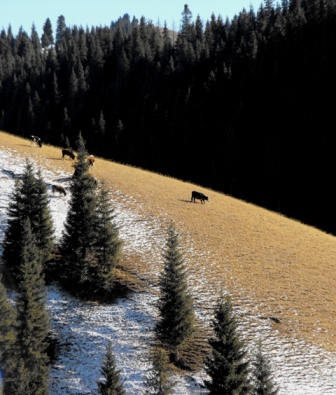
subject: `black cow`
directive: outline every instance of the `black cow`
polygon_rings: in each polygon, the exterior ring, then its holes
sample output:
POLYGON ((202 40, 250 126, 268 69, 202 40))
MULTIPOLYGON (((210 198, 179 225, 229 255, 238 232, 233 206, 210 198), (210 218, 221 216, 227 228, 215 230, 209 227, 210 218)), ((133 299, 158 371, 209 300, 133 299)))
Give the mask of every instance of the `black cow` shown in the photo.
POLYGON ((192 190, 191 201, 192 202, 196 203, 196 199, 202 200, 201 201, 201 203, 205 203, 205 199, 207 201, 209 201, 209 198, 202 193, 201 192, 193 191, 192 190))
POLYGON ((54 194, 55 192, 59 192, 59 194, 64 194, 64 196, 66 196, 66 192, 63 186, 56 185, 52 185, 52 193, 54 194))
POLYGON ((73 149, 62 149, 62 160, 63 160, 65 156, 69 156, 70 158, 74 160, 76 157, 73 151, 71 150, 73 149))
POLYGON ((40 148, 42 147, 42 143, 41 138, 40 138, 37 136, 31 135, 31 145, 34 146, 37 144, 38 144, 40 148))

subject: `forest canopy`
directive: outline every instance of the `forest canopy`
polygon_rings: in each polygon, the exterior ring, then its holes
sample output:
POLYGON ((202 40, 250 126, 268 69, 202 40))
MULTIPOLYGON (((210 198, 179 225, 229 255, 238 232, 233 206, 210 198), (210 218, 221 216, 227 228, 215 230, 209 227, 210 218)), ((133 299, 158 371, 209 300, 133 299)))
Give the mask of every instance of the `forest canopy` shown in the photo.
POLYGON ((41 38, 33 25, 30 34, 20 29, 16 36, 10 28, 0 31, 0 129, 26 138, 32 134, 40 136, 44 144, 64 145, 67 140, 73 146, 80 131, 89 152, 105 158, 155 171, 199 184, 280 212, 336 234, 335 190, 331 182, 335 173, 333 115, 335 105, 333 95, 336 85, 336 0, 283 0, 279 3, 265 0, 258 10, 244 9, 230 20, 212 14, 204 24, 199 17, 194 18, 187 4, 181 12, 181 26, 179 32, 172 32, 165 26, 156 26, 144 17, 131 19, 127 13, 110 25, 93 28, 67 27, 64 15, 59 16, 55 30, 47 17, 41 38))

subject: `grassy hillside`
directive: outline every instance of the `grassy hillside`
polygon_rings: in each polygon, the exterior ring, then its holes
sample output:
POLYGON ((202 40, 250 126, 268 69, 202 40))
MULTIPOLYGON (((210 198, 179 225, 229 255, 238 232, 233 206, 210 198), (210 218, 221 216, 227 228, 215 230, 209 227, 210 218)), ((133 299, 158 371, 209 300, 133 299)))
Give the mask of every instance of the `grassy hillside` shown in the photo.
MULTIPOLYGON (((195 302, 204 310, 208 311, 221 290, 227 290, 232 294, 234 302, 242 316, 253 316, 257 319, 269 319, 279 335, 288 338, 293 336, 332 351, 336 350, 336 328, 335 324, 336 310, 336 238, 324 232, 223 194, 168 177, 96 158, 95 167, 91 170, 98 180, 104 180, 111 190, 113 200, 121 202, 139 213, 139 219, 148 218, 161 222, 162 234, 152 234, 162 240, 168 221, 173 221, 181 236, 181 243, 184 248, 191 285, 194 290, 195 302), (203 204, 190 202, 191 191, 195 189, 204 192, 211 200, 203 204), (209 303, 204 305, 204 299, 209 303)), ((19 138, 0 132, 0 149, 9 149, 21 155, 34 158, 41 166, 73 172, 72 161, 68 159, 61 161, 61 148, 52 146, 32 147, 29 140, 19 138)), ((127 257, 126 263, 138 278, 148 278, 152 283, 156 281, 160 263, 157 255, 142 251, 127 257)))

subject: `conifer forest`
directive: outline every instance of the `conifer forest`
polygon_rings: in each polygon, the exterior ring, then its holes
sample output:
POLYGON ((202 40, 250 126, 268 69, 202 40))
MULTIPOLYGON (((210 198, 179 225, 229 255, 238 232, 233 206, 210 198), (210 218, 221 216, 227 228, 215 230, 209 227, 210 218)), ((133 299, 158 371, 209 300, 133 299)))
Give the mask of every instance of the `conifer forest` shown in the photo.
POLYGON ((169 30, 166 24, 158 27, 144 16, 137 19, 126 14, 110 25, 84 29, 80 26, 67 27, 65 17, 61 14, 53 27, 47 15, 40 38, 33 24, 31 32, 6 30, 0 31, 0 129, 27 139, 31 134, 40 136, 44 144, 64 145, 67 140, 73 148, 80 132, 91 154, 196 183, 276 211, 336 235, 335 189, 333 183, 335 171, 335 143, 334 118, 336 82, 336 0, 286 0, 276 3, 272 0, 264 0, 258 9, 244 9, 231 20, 212 14, 205 23, 186 5, 181 10, 181 23, 178 31, 169 30))

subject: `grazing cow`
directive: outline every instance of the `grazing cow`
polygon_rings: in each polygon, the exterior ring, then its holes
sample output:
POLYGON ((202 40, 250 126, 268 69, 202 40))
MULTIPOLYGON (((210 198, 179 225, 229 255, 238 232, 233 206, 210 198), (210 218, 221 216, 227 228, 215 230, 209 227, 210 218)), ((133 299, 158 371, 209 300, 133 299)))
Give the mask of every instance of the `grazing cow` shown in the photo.
POLYGON ((64 188, 64 187, 57 185, 52 185, 52 193, 54 194, 55 192, 59 192, 59 194, 64 194, 62 195, 66 196, 66 192, 64 188))
POLYGON ((201 192, 193 191, 192 190, 191 201, 192 202, 196 203, 196 199, 197 199, 201 200, 201 203, 205 203, 205 200, 209 201, 209 198, 202 193, 201 192))
POLYGON ((93 155, 91 155, 88 157, 89 165, 89 166, 94 167, 95 159, 93 155))
POLYGON ((34 146, 37 144, 38 144, 40 148, 42 147, 42 143, 41 138, 40 138, 37 136, 31 135, 31 145, 34 146))
POLYGON ((76 157, 76 156, 72 150, 73 149, 62 149, 62 160, 63 160, 65 156, 69 156, 73 161, 76 157))

